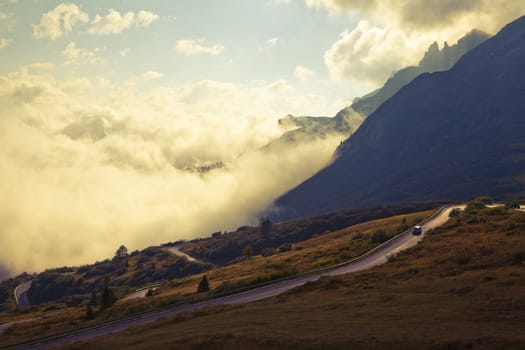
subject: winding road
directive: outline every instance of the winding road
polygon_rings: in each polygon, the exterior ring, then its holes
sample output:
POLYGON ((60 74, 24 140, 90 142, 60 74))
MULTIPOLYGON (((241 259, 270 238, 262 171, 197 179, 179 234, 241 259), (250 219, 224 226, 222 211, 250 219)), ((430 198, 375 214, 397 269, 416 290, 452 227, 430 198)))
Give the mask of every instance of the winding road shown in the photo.
POLYGON ((16 303, 18 307, 28 307, 31 305, 28 298, 27 293, 27 292, 30 288, 32 283, 32 281, 27 281, 17 286, 14 291, 14 295, 16 303))
POLYGON ((461 205, 456 205, 443 208, 436 214, 422 224, 423 232, 420 236, 413 236, 410 229, 406 231, 357 258, 353 260, 330 268, 319 270, 267 284, 248 290, 229 295, 185 305, 145 314, 128 319, 117 320, 88 328, 78 329, 58 335, 51 339, 33 340, 32 345, 28 343, 16 345, 16 349, 49 349, 64 344, 93 338, 124 330, 131 327, 148 323, 185 312, 198 310, 203 308, 220 305, 247 303, 275 296, 311 281, 315 281, 323 276, 335 276, 369 269, 387 262, 389 257, 414 246, 424 238, 425 233, 445 223, 449 218, 450 211, 455 208, 465 208, 461 205))

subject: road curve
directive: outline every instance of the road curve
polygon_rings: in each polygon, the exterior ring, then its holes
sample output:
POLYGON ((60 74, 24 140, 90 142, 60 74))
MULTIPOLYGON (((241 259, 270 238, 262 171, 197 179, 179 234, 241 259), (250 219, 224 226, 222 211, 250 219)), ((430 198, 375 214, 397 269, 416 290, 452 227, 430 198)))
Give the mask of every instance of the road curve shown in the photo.
POLYGON ((31 279, 30 281, 25 282, 17 286, 14 291, 14 295, 17 306, 22 307, 28 307, 31 305, 28 298, 27 293, 27 292, 30 288, 32 283, 31 279))
POLYGON ((247 303, 275 296, 311 281, 315 281, 323 276, 335 276, 365 270, 384 263, 388 261, 388 257, 413 246, 423 239, 425 233, 443 224, 448 220, 450 211, 455 208, 463 208, 464 206, 457 205, 444 208, 423 224, 423 234, 419 236, 413 236, 410 229, 404 232, 352 261, 330 268, 279 281, 243 292, 178 307, 142 316, 138 318, 120 321, 94 329, 86 330, 36 344, 26 346, 19 344, 16 349, 49 349, 61 345, 88 339, 124 330, 128 328, 152 322, 167 317, 173 316, 181 313, 219 305, 247 303))
POLYGON ((173 254, 178 256, 181 257, 185 257, 188 261, 192 262, 203 263, 202 261, 198 260, 187 254, 181 251, 181 250, 179 249, 183 247, 179 245, 180 246, 175 246, 166 248, 166 250, 173 254))

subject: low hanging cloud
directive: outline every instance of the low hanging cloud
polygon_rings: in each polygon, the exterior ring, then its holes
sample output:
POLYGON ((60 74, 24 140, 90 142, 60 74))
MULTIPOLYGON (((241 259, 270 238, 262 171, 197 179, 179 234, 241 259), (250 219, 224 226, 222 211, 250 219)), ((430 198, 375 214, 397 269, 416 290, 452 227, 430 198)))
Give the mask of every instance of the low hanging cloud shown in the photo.
POLYGON ((392 72, 410 64, 413 59, 414 51, 419 51, 417 46, 412 49, 407 45, 408 39, 403 32, 372 26, 366 21, 361 21, 354 30, 341 33, 339 40, 334 43, 331 48, 326 51, 324 57, 326 65, 329 69, 330 75, 333 79, 353 78, 371 84, 381 84, 392 72))
MULTIPOLYGON (((291 147, 266 150, 260 148, 283 132, 276 120, 286 112, 300 113, 307 110, 318 112, 329 108, 321 97, 302 96, 284 81, 244 85, 209 81, 179 86, 165 86, 148 90, 142 86, 111 84, 110 90, 103 95, 94 93, 99 89, 96 79, 63 80, 53 76, 51 66, 43 76, 34 73, 40 65, 32 65, 0 77, 0 173, 0 218, 0 270, 7 268, 11 274, 23 271, 37 271, 48 267, 88 263, 111 256, 121 243, 133 250, 160 243, 203 236, 218 230, 230 230, 244 224, 256 222, 256 214, 276 197, 312 174, 327 163, 340 139, 330 137, 291 147), (209 167, 222 161, 223 167, 209 167), (266 111, 263 116, 255 111, 266 111)), ((143 77, 156 77, 162 73, 146 72, 143 77)))
POLYGON ((177 51, 185 55, 190 56, 202 54, 216 55, 221 54, 225 47, 221 44, 217 44, 211 45, 206 46, 203 39, 182 39, 178 40, 175 47, 177 51))
POLYGON ((408 65, 417 64, 427 47, 434 41, 454 43, 472 29, 479 29, 494 35, 501 27, 525 13, 525 3, 521 1, 507 0, 448 0, 438 1, 414 0, 305 0, 307 5, 314 8, 324 8, 333 13, 341 12, 357 15, 363 18, 354 29, 343 32, 340 37, 325 53, 325 62, 333 78, 340 79, 351 79, 364 81, 374 87, 385 81, 392 72, 408 65))

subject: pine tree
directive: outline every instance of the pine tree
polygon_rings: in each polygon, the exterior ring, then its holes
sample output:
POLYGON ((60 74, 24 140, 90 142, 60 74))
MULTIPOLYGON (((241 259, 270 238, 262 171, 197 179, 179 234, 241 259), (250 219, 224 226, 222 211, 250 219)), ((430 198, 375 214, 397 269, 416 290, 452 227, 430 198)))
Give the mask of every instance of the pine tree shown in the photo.
POLYGON ((102 296, 102 306, 101 304, 102 309, 108 308, 112 306, 117 300, 117 299, 112 290, 112 289, 107 286, 104 289, 102 296))
POLYGON ((85 315, 86 320, 93 320, 95 318, 93 310, 91 306, 89 305, 88 304, 86 311, 86 317, 85 315))
POLYGON ((197 291, 199 293, 205 292, 209 291, 210 287, 209 288, 209 283, 207 278, 204 274, 198 286, 197 291))

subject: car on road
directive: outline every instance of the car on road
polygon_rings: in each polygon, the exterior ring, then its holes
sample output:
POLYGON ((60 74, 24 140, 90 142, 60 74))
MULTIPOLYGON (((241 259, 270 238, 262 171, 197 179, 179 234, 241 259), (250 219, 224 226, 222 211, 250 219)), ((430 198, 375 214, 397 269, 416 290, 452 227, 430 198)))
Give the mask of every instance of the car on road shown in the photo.
POLYGON ((417 236, 422 234, 422 227, 420 226, 414 226, 412 230, 412 234, 417 236))

